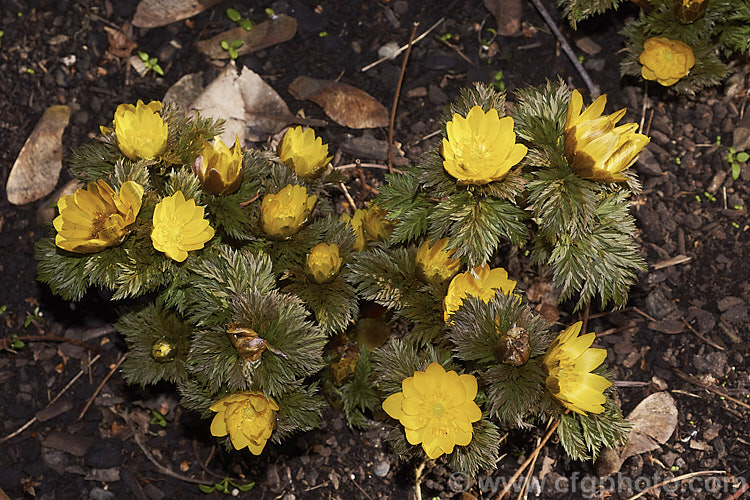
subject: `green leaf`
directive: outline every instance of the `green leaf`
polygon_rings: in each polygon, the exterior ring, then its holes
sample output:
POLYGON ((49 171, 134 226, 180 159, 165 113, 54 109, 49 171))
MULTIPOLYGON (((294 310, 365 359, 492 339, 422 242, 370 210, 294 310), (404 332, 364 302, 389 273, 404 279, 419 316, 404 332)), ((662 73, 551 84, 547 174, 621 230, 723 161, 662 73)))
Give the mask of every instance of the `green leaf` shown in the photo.
POLYGON ((255 486, 255 482, 251 482, 251 483, 244 485, 235 485, 240 491, 245 492, 249 491, 255 486))
POLYGON ((231 47, 236 49, 242 46, 244 42, 243 41, 243 40, 236 39, 232 41, 231 47))
POLYGON ((242 19, 242 15, 236 10, 232 8, 227 8, 226 13, 227 17, 234 22, 238 22, 242 19))
POLYGON ((142 51, 138 51, 139 58, 144 62, 147 62, 149 58, 148 54, 147 53, 142 51))
POLYGON ((738 152, 735 158, 738 162, 744 162, 748 161, 749 158, 750 160, 750 154, 744 151, 738 152))
POLYGON ((733 180, 737 180, 738 179, 741 172, 740 164, 736 163, 732 163, 732 176, 733 180))
POLYGON ((242 19, 242 20, 238 22, 238 25, 243 28, 248 32, 252 30, 253 26, 253 24, 251 20, 247 19, 242 19))
POLYGON ((233 47, 229 47, 228 52, 229 57, 234 60, 235 59, 238 57, 238 54, 237 50, 233 47))
POLYGON ((230 46, 227 40, 226 41, 225 39, 220 41, 220 46, 225 50, 229 50, 230 46))
POLYGON ((202 493, 209 494, 214 492, 216 488, 214 487, 216 486, 212 486, 201 484, 199 484, 199 489, 202 493))
POLYGON ((153 71, 154 71, 161 76, 164 76, 164 72, 160 65, 158 64, 156 64, 152 67, 153 71))

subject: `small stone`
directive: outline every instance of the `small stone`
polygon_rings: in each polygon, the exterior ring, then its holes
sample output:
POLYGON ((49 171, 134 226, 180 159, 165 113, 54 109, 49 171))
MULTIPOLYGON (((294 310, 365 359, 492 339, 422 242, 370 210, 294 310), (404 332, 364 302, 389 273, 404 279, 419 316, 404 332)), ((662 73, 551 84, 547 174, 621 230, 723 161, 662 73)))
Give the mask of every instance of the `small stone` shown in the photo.
POLYGON ((724 312, 733 307, 744 303, 743 299, 737 297, 731 296, 727 296, 717 302, 717 306, 720 312, 724 312))
POLYGON ((442 106, 448 103, 449 99, 445 92, 439 87, 435 85, 430 85, 428 88, 428 99, 431 104, 436 105, 442 106))
POLYGON ((586 35, 575 40, 575 44, 578 48, 584 52, 589 55, 594 55, 598 54, 601 50, 601 46, 586 35))
POLYGON ((657 319, 662 319, 671 313, 676 307, 674 303, 666 298, 660 289, 654 289, 646 298, 646 306, 649 314, 657 319))
POLYGON ((89 498, 93 500, 111 500, 115 498, 115 493, 112 492, 99 487, 93 487, 89 494, 89 498))
POLYGON ((662 171, 658 161, 652 151, 647 147, 642 150, 636 164, 637 171, 655 176, 659 176, 663 175, 663 171, 662 171))
POLYGON ((723 352, 714 352, 704 355, 699 355, 693 356, 693 365, 702 373, 707 373, 717 378, 723 378, 728 374, 729 370, 727 354, 723 352))
POLYGON ((652 385, 659 391, 664 391, 668 389, 668 385, 667 382, 660 378, 656 376, 653 376, 651 380, 652 385))
POLYGON ((390 467, 390 463, 387 461, 381 461, 374 466, 373 471, 376 476, 380 477, 384 477, 388 474, 390 467))

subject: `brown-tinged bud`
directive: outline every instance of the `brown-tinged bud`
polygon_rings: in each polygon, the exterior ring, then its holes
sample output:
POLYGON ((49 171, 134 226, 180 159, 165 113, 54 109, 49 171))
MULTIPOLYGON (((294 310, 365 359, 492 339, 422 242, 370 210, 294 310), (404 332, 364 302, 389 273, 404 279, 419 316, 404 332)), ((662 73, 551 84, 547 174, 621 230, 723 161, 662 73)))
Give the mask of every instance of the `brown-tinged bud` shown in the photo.
POLYGON ((151 353, 153 359, 158 362, 163 363, 169 362, 175 359, 177 351, 177 349, 175 345, 163 337, 152 344, 151 353))
POLYGON ((505 333, 501 335, 495 345, 493 352, 495 357, 498 362, 506 364, 511 364, 515 366, 520 366, 526 363, 530 356, 531 348, 529 342, 529 334, 527 330, 520 327, 514 326, 505 333))

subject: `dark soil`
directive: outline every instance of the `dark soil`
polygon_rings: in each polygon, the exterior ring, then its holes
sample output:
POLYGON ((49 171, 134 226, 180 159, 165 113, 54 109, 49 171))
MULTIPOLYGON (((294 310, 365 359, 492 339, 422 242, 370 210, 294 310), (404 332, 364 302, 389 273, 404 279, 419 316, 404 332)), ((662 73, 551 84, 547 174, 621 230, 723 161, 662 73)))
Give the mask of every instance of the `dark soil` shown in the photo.
MULTIPOLYGON (((618 485, 594 480, 592 464, 571 461, 553 437, 537 460, 531 494, 543 498, 627 498, 645 486, 686 473, 711 470, 726 471, 715 484, 698 479, 674 485, 670 498, 723 498, 733 491, 726 481, 747 476, 750 459, 749 399, 750 251, 746 207, 750 203, 749 168, 733 181, 725 156, 748 100, 748 65, 741 60, 731 83, 692 97, 676 96, 654 86, 619 78, 620 27, 633 8, 581 26, 578 33, 571 32, 550 0, 544 2, 571 41, 587 35, 602 51, 585 57, 584 65, 609 99, 608 112, 628 106, 626 121, 642 121, 653 142, 636 166, 645 188, 634 203, 643 254, 650 266, 633 290, 628 308, 616 313, 592 311, 588 329, 598 331, 621 386, 620 399, 626 414, 649 393, 669 389, 679 408, 679 427, 662 449, 626 460, 618 485), (660 268, 655 264, 682 255, 689 261, 660 268)), ((378 419, 367 432, 350 432, 339 412, 326 411, 321 430, 300 435, 279 446, 269 444, 262 456, 223 452, 209 435, 207 423, 177 407, 178 394, 168 385, 142 390, 125 384, 116 369, 85 413, 86 404, 125 352, 124 342, 110 325, 116 316, 105 296, 92 293, 77 305, 63 302, 37 282, 33 246, 46 233, 45 218, 37 219, 47 200, 13 207, 3 194, 0 203, 1 336, 54 336, 85 341, 94 351, 66 342, 30 340, 22 350, 0 352, 0 440, 34 418, 32 424, 0 444, 0 488, 11 498, 168 499, 202 497, 197 485, 165 472, 156 463, 181 476, 197 480, 255 482, 247 498, 408 498, 413 492, 414 463, 400 463, 382 440, 389 423, 378 419), (123 415, 129 413, 149 420, 152 408, 166 414, 166 427, 149 424, 143 451, 123 415), (53 404, 49 404, 80 371, 82 375, 53 404)), ((294 100, 286 88, 299 75, 341 80, 363 89, 390 108, 402 60, 384 62, 366 73, 359 69, 378 59, 377 49, 388 41, 407 42, 413 20, 422 32, 444 16, 444 24, 413 48, 404 80, 394 136, 410 162, 431 147, 442 107, 474 80, 488 81, 501 69, 508 91, 559 76, 573 87, 586 87, 533 7, 525 3, 523 35, 497 38, 497 53, 490 59, 480 46, 479 26, 494 27, 496 23, 479 1, 455 0, 444 2, 322 0, 316 3, 293 0, 272 3, 272 9, 296 17, 300 27, 293 40, 237 60, 260 74, 285 99, 293 113, 302 110, 307 117, 326 118, 316 105, 294 100), (451 32, 453 49, 437 38, 451 32)), ((139 76, 123 61, 107 56, 106 26, 118 28, 131 19, 137 2, 101 0, 4 0, 0 9, 0 173, 4 185, 15 158, 46 107, 67 103, 73 111, 64 136, 65 158, 111 120, 117 103, 160 98, 184 74, 201 71, 208 83, 220 69, 194 49, 193 43, 232 27, 223 10, 233 6, 255 22, 264 19, 265 2, 251 7, 226 2, 193 18, 161 28, 133 31, 139 49, 159 57, 166 77, 139 76), (61 61, 72 54, 77 58, 70 67, 61 61)), ((510 432, 506 452, 492 478, 509 478, 535 446, 542 431, 510 432)), ((456 478, 439 463, 423 469, 422 497, 459 498, 456 478)), ((362 133, 331 124, 319 131, 333 152, 348 138, 362 133)), ((478 498, 496 498, 476 482, 465 483, 478 498)), ((376 186, 383 173, 367 170, 366 181, 376 186)), ((357 177, 348 184, 355 198, 363 191, 357 177)), ((364 133, 385 141, 388 130, 376 129, 364 133)), ((350 164, 357 155, 340 154, 333 161, 350 164)), ((535 276, 515 276, 526 289, 535 276)), ((359 157, 364 161, 384 163, 382 158, 359 157)), ((64 171, 58 187, 71 179, 64 171)), ((571 322, 562 305, 563 323, 571 322)))

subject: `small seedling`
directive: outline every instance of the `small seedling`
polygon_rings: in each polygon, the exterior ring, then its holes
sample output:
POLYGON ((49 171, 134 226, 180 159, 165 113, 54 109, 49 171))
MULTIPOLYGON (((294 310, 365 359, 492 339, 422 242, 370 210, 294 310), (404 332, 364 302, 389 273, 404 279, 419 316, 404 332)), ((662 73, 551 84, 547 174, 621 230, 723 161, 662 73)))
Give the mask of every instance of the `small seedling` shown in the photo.
POLYGON ((733 221, 732 220, 731 225, 737 229, 741 228, 740 227, 739 223, 735 221, 733 221))
POLYGON ((255 484, 254 482, 243 485, 239 485, 227 477, 226 476, 223 480, 213 485, 200 484, 199 488, 201 492, 208 494, 212 493, 216 491, 226 494, 237 496, 241 492, 246 492, 251 490, 255 484))
POLYGON ((706 191, 705 193, 704 191, 704 195, 709 201, 714 202, 716 201, 716 198, 710 193, 706 191))
POLYGON ((148 53, 142 51, 138 51, 138 56, 143 62, 147 70, 153 71, 161 76, 164 76, 164 72, 160 65, 159 65, 157 57, 149 57, 148 53))
POLYGON ((733 209, 738 210, 742 210, 744 207, 741 205, 733 205, 733 209))
POLYGON ((226 11, 227 17, 231 20, 236 23, 247 31, 251 31, 253 27, 252 21, 246 18, 243 18, 239 11, 229 7, 226 11))
POLYGON ((695 197, 696 201, 700 203, 702 200, 701 196, 699 194, 695 194, 695 197))
POLYGON ((0 315, 4 314, 7 309, 8 306, 7 305, 3 305, 1 306, 0 307, 0 315))
POLYGON ((31 75, 35 74, 35 70, 31 68, 26 68, 26 73, 31 75))
POLYGON ((452 38, 452 34, 448 32, 440 36, 440 41, 445 42, 451 39, 452 38))
POLYGON ((318 33, 318 35, 321 39, 322 38, 326 37, 328 35, 327 31, 322 31, 318 33))
POLYGON ((681 158, 679 157, 675 157, 675 160, 674 160, 677 165, 681 165, 681 158))
POLYGON ((726 159, 731 167, 731 173, 733 180, 737 180, 741 172, 740 162, 741 163, 747 162, 750 158, 750 154, 744 151, 737 152, 733 147, 729 147, 726 159))
POLYGON ((485 50, 489 50, 490 45, 491 45, 497 36, 497 31, 491 28, 487 28, 487 31, 492 35, 488 38, 481 37, 480 43, 481 45, 481 49, 487 51, 485 50))
POLYGON ((2 46, 2 38, 4 35, 4 30, 0 30, 0 49, 2 46))
POLYGON ((163 428, 167 427, 167 422, 164 417, 159 411, 155 410, 151 410, 151 415, 150 424, 153 424, 158 425, 163 428))
POLYGON ((220 44, 223 49, 228 52, 229 57, 233 60, 237 59, 239 54, 237 49, 243 45, 243 40, 234 40, 230 43, 226 40, 221 40, 220 44))
POLYGON ((274 19, 277 17, 274 10, 270 7, 265 9, 265 13, 269 19, 274 19))
POLYGON ((579 54, 577 58, 579 62, 579 63, 583 64, 584 60, 585 60, 585 56, 583 54, 579 54))
POLYGON ((494 88, 500 92, 505 91, 506 87, 505 82, 504 84, 503 77, 504 77, 503 72, 500 70, 494 74, 493 79, 490 85, 494 88))
POLYGON ((715 144, 718 146, 722 145, 721 144, 721 136, 719 135, 716 136, 715 144))
POLYGON ((23 325, 24 328, 26 328, 33 322, 41 322, 43 315, 40 311, 37 305, 32 313, 28 313, 23 325))

